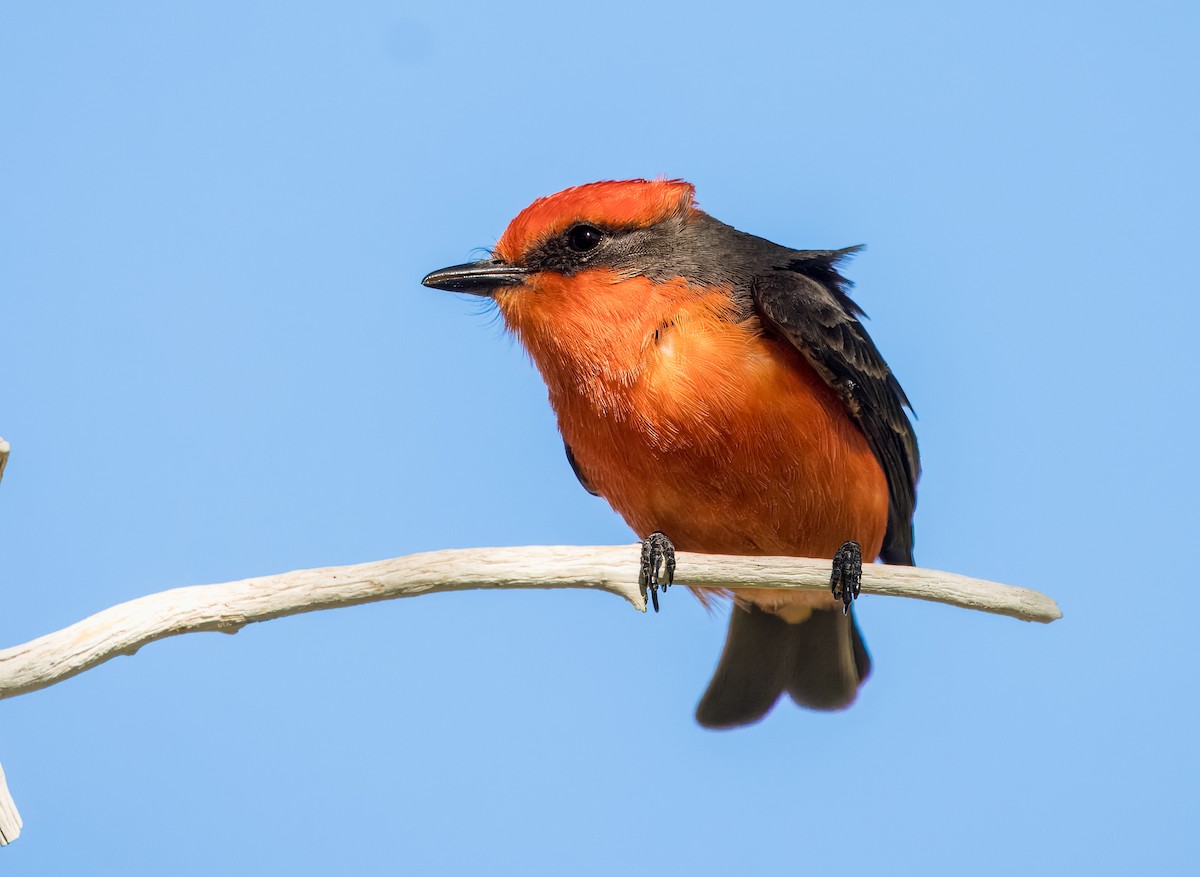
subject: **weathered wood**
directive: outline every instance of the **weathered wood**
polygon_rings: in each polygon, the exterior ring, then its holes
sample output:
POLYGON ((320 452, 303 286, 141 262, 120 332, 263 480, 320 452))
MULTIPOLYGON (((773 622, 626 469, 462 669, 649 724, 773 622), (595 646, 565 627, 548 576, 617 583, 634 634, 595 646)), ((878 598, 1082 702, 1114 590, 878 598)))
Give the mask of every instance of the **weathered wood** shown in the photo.
MULTIPOLYGON (((357 565, 304 570, 221 584, 186 587, 156 593, 109 608, 66 628, 0 652, 0 699, 15 696, 53 685, 121 654, 130 655, 150 642, 170 636, 200 631, 234 633, 246 624, 323 609, 446 591, 515 588, 582 588, 606 591, 621 596, 642 612, 646 607, 637 587, 638 546, 569 547, 535 546, 444 550, 357 565)), ((862 593, 924 599, 1033 621, 1050 622, 1062 616, 1053 600, 1037 592, 932 570, 872 564, 863 570, 862 593)), ((733 557, 679 553, 679 584, 725 588, 782 588, 823 591, 829 587, 829 561, 787 557, 733 557)))
MULTIPOLYGON (((71 626, 0 652, 0 699, 50 686, 122 654, 131 655, 150 641, 201 630, 234 633, 247 624, 305 612, 444 591, 505 588, 590 588, 620 595, 642 612, 646 607, 637 585, 639 546, 600 547, 535 547, 445 550, 356 565, 299 571, 220 584, 180 588, 156 593, 109 608, 71 626)), ((873 565, 864 570, 862 592, 930 600, 1035 621, 1050 622, 1062 616, 1053 600, 1037 592, 931 570, 873 565)), ((829 585, 829 561, 798 558, 728 557, 679 553, 680 584, 733 589, 744 587, 825 591, 829 585)), ((22 822, 0 766, 0 846, 10 843, 20 835, 22 822)), ((0 438, 0 478, 9 454, 9 444, 0 438)))

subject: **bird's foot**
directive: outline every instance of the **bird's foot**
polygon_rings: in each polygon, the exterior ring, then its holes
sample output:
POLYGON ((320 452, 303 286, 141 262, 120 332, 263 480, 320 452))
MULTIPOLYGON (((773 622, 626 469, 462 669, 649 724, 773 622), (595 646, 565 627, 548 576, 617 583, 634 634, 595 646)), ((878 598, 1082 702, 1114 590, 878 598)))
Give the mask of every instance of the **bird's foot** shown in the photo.
POLYGON ((642 545, 639 582, 642 597, 645 602, 648 591, 655 612, 659 611, 658 591, 660 586, 664 593, 673 582, 675 567, 675 549, 669 538, 660 531, 656 531, 643 541, 642 545), (660 579, 665 560, 665 581, 660 579))
POLYGON ((862 554, 860 545, 853 541, 847 541, 838 549, 832 563, 832 573, 830 583, 831 591, 834 597, 842 600, 844 613, 848 614, 852 603, 860 594, 862 570, 862 554))

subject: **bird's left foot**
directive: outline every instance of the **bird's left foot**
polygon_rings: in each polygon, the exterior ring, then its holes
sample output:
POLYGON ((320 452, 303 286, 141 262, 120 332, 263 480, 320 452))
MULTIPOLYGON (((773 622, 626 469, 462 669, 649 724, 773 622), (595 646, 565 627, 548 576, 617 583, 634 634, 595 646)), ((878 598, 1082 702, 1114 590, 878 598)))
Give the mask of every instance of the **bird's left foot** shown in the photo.
POLYGON ((649 593, 655 613, 659 611, 658 591, 661 586, 664 593, 673 582, 675 567, 675 549, 669 538, 660 531, 656 531, 643 541, 642 545, 639 584, 644 602, 649 593), (663 570, 664 561, 666 578, 663 582, 659 577, 663 570))
POLYGON ((833 596, 842 600, 844 613, 848 614, 851 604, 860 594, 862 570, 862 554, 860 545, 853 541, 846 541, 838 550, 833 561, 830 585, 833 596))

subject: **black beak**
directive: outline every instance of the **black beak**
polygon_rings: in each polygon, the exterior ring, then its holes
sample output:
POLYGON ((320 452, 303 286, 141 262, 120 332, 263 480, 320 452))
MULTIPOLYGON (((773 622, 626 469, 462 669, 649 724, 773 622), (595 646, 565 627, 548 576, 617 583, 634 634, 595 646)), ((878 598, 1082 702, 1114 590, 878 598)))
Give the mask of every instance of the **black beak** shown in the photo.
POLYGON ((478 295, 489 295, 499 287, 521 284, 530 273, 527 269, 514 266, 498 260, 484 260, 454 266, 431 272, 422 280, 422 284, 428 287, 449 291, 470 293, 478 295))

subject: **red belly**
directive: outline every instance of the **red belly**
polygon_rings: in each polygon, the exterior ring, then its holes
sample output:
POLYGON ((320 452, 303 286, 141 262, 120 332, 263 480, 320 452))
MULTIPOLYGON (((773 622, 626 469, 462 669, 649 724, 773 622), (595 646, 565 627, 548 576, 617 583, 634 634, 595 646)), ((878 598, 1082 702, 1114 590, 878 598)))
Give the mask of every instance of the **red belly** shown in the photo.
POLYGON ((600 412, 578 399, 553 399, 564 436, 590 483, 641 537, 660 529, 682 550, 715 553, 832 557, 843 541, 858 541, 867 559, 878 556, 886 529, 888 497, 886 479, 865 438, 840 399, 798 353, 773 339, 740 338, 746 349, 736 358, 725 357, 719 380, 708 367, 703 380, 675 367, 653 369, 625 394, 631 402, 628 410, 600 412))

